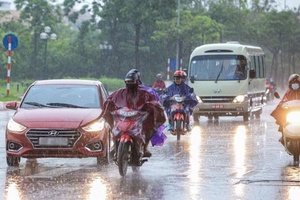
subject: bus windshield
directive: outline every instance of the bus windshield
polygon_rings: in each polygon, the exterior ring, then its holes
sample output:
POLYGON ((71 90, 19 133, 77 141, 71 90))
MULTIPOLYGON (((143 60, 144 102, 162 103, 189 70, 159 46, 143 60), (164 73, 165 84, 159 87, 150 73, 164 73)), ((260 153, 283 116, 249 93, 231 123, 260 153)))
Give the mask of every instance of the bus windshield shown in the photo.
POLYGON ((213 81, 224 80, 245 80, 247 77, 247 62, 245 56, 239 55, 206 55, 204 56, 195 56, 191 61, 190 72, 190 76, 196 81, 207 81, 209 80, 213 81))

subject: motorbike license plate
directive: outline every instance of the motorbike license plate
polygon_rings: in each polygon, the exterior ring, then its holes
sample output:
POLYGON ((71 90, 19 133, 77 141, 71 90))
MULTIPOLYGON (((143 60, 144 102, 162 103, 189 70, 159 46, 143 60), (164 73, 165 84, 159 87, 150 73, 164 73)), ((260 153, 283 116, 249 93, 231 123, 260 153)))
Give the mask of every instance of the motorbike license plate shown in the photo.
POLYGON ((44 137, 40 137, 39 139, 39 143, 40 145, 49 146, 64 146, 68 145, 68 138, 59 137, 51 138, 44 137))
POLYGON ((224 105, 215 104, 217 105, 212 105, 212 108, 217 109, 224 108, 224 105))

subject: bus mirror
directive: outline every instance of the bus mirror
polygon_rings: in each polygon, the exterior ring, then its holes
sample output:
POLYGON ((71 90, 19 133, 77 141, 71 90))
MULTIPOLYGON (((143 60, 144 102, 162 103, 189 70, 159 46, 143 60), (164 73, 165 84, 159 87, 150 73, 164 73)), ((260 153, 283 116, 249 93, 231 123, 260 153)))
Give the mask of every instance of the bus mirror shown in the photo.
POLYGON ((190 79, 191 83, 194 83, 195 78, 193 77, 195 76, 191 76, 190 79))
POLYGON ((254 79, 256 77, 256 73, 254 69, 251 69, 249 73, 249 75, 250 79, 254 79))

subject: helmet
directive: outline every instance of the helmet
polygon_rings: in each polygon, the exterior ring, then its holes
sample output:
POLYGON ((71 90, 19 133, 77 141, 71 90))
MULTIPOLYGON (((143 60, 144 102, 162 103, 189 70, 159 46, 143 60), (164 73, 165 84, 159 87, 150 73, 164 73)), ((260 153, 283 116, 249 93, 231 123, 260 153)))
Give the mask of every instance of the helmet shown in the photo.
POLYGON ((136 69, 132 69, 127 73, 135 73, 137 76, 139 83, 142 84, 142 82, 140 78, 140 74, 141 75, 139 71, 136 69))
POLYGON ((160 73, 156 75, 156 78, 161 79, 162 79, 162 73, 161 75, 160 73))
POLYGON ((297 74, 294 74, 290 75, 290 76, 288 80, 289 84, 289 86, 293 83, 297 82, 300 83, 300 76, 297 74))
POLYGON ((184 70, 183 72, 183 78, 186 79, 187 78, 187 74, 184 70))
POLYGON ((174 72, 174 78, 177 77, 178 77, 182 78, 184 75, 183 71, 177 70, 174 72))
POLYGON ((124 81, 127 82, 131 82, 136 83, 138 81, 138 77, 137 73, 136 73, 129 71, 126 75, 124 81))

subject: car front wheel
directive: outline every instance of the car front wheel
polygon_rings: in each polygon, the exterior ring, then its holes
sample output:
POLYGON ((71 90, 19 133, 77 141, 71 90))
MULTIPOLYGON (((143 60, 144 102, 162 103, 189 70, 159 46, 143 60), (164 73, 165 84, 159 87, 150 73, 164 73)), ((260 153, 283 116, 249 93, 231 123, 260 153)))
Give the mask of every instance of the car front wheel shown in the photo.
POLYGON ((13 167, 19 166, 21 158, 20 157, 16 157, 8 156, 6 157, 7 163, 7 165, 10 166, 15 166, 13 167))

